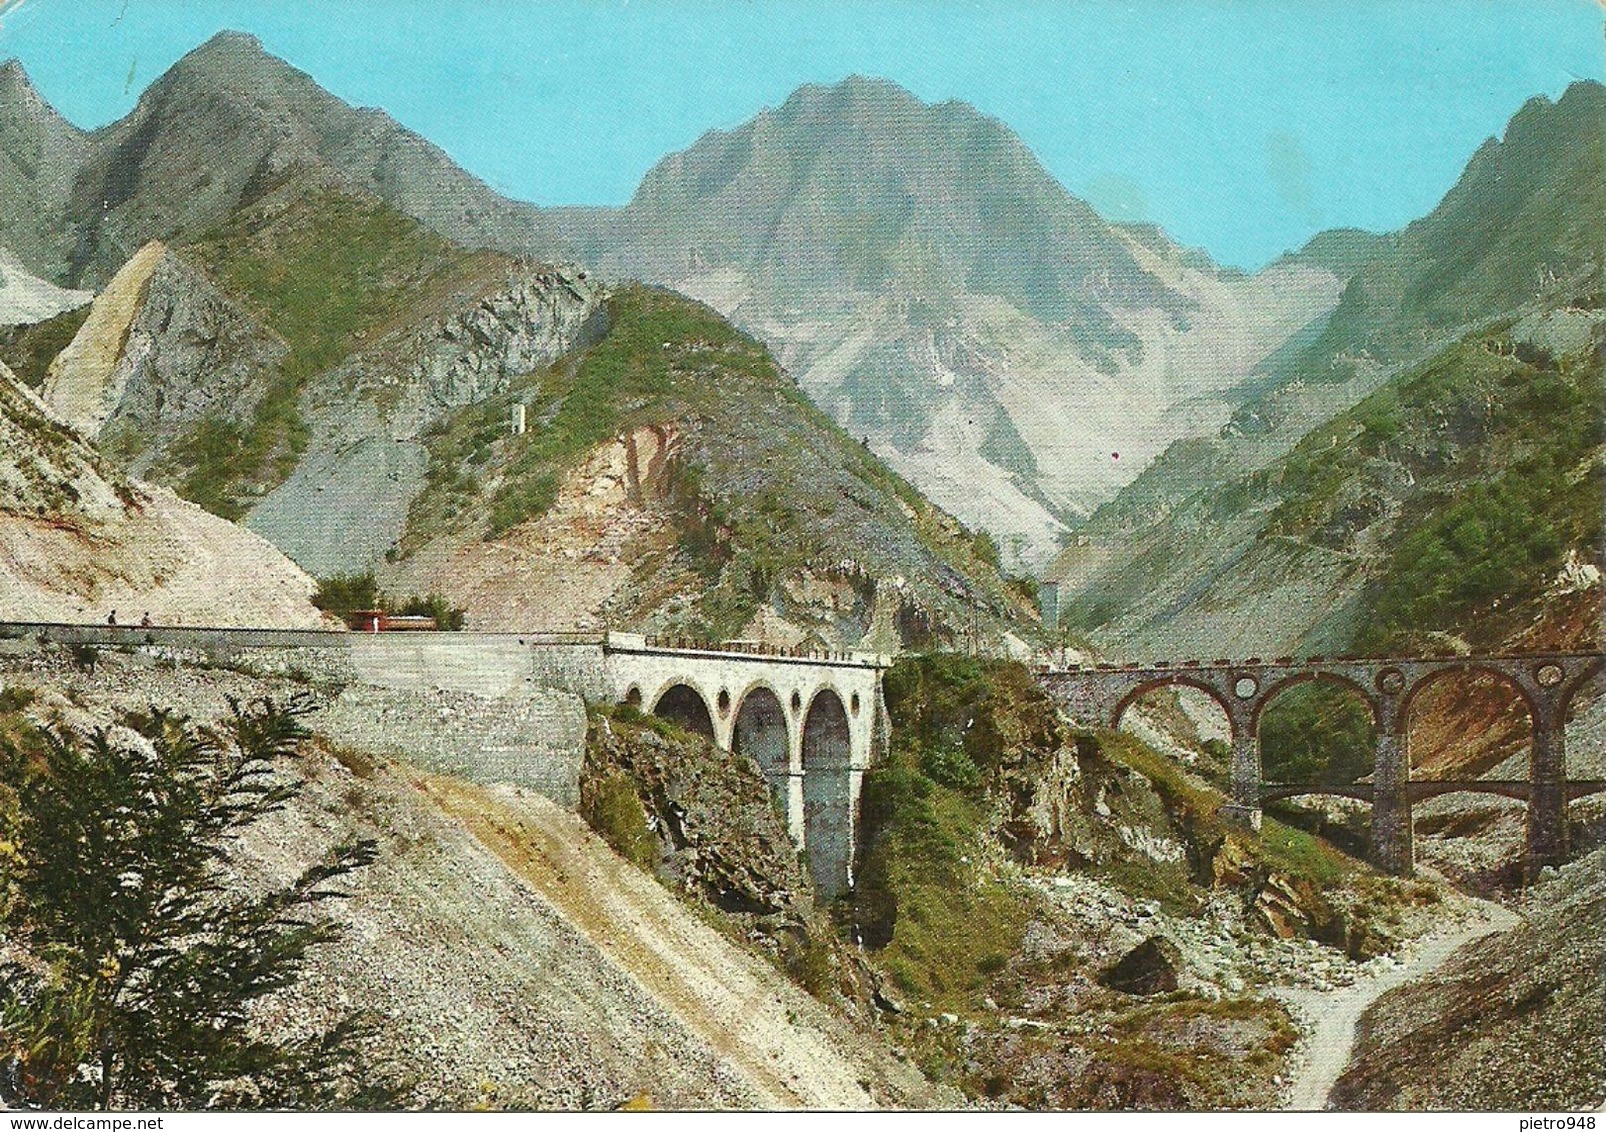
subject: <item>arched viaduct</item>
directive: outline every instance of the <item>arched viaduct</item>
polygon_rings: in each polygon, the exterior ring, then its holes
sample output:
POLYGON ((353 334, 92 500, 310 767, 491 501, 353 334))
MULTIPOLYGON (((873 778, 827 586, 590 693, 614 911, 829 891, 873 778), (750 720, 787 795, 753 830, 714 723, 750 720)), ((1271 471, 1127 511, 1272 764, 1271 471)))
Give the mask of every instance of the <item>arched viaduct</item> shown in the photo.
POLYGON ((805 851, 818 893, 829 899, 851 888, 858 810, 864 772, 889 741, 881 686, 884 659, 867 653, 788 655, 723 647, 673 646, 626 634, 610 633, 605 648, 605 670, 613 699, 675 722, 714 741, 721 749, 753 758, 783 806, 794 841, 805 851))
POLYGON ((1606 790, 1606 782, 1567 780, 1564 731, 1569 707, 1579 689, 1601 678, 1606 659, 1600 653, 1548 653, 1498 656, 1382 659, 1325 658, 1106 665, 1040 672, 1042 683, 1072 718, 1091 726, 1117 727, 1125 710, 1147 692, 1166 687, 1192 687, 1211 697, 1224 711, 1231 727, 1230 816, 1258 828, 1263 802, 1302 795, 1332 794, 1364 799, 1372 804, 1372 851, 1376 865, 1400 875, 1410 874, 1414 863, 1412 804, 1425 798, 1463 790, 1519 798, 1528 802, 1526 874, 1568 859, 1567 805, 1571 799, 1606 790), (1515 689, 1527 706, 1532 732, 1529 780, 1412 781, 1406 731, 1412 702, 1425 688, 1452 673, 1491 673, 1515 689), (1371 710, 1377 753, 1371 781, 1346 787, 1263 781, 1259 744, 1259 719, 1264 708, 1287 688, 1314 680, 1329 681, 1350 689, 1371 710))
POLYGON ((564 690, 590 701, 629 702, 707 736, 726 751, 753 758, 784 808, 790 833, 806 855, 818 893, 830 899, 851 888, 863 775, 889 742, 881 679, 888 662, 878 654, 789 651, 730 643, 714 646, 658 641, 627 633, 368 633, 339 631, 0 623, 0 640, 31 640, 132 649, 158 647, 204 653, 220 663, 231 663, 242 654, 266 652, 297 658, 296 667, 330 666, 336 680, 398 690, 444 689, 470 693, 491 701, 518 696, 531 685, 564 690))

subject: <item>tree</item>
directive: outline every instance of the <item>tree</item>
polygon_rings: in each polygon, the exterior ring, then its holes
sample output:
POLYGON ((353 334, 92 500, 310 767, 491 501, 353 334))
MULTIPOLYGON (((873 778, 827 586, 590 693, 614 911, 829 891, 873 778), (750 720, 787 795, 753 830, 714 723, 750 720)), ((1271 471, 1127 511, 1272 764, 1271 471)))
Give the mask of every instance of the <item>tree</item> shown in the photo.
POLYGON ((163 710, 127 721, 142 740, 42 731, 0 730, 0 784, 0 835, 0 942, 10 945, 0 966, 0 1103, 70 1109, 379 1107, 400 1104, 405 1091, 388 1080, 372 1080, 362 1061, 373 1029, 362 1016, 348 1016, 326 1031, 297 1039, 273 1040, 253 1024, 252 1010, 265 996, 293 985, 313 948, 337 938, 337 928, 313 911, 340 893, 329 884, 373 861, 373 842, 343 843, 288 884, 267 889, 246 884, 229 866, 231 851, 252 824, 285 806, 301 789, 273 769, 308 736, 298 720, 307 707, 263 700, 247 708, 231 700, 232 716, 216 729, 202 728, 163 710))

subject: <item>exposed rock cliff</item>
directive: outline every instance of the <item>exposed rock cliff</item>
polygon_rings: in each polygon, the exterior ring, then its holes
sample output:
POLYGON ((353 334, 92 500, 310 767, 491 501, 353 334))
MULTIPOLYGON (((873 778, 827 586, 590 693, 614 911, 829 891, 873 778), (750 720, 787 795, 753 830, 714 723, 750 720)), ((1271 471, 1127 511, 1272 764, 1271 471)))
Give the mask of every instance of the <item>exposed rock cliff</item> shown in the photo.
POLYGON ((370 567, 401 541, 410 505, 427 484, 427 435, 453 412, 506 392, 513 381, 540 371, 600 333, 601 296, 581 271, 570 268, 517 268, 482 295, 444 316, 401 330, 313 381, 301 403, 311 440, 294 473, 253 508, 246 522, 315 574, 324 575, 370 567))

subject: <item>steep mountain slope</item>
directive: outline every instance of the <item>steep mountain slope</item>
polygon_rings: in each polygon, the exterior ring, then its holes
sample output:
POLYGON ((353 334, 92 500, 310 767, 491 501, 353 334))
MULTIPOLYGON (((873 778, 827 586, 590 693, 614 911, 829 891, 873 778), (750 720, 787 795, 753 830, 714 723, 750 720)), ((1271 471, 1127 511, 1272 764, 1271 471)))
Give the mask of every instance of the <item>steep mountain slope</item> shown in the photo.
POLYGON ((1447 347, 1308 434, 1286 457, 1179 504, 1164 520, 1105 545, 1091 543, 1066 554, 1061 599, 1063 619, 1111 649, 1158 655, 1236 655, 1442 648, 1447 641, 1488 649, 1521 639, 1531 647, 1575 647, 1593 639, 1599 573, 1601 519, 1600 404, 1606 324, 1597 288, 1570 297, 1553 296, 1526 315, 1502 320, 1447 347))
POLYGON ((429 486, 414 502, 398 553, 379 573, 390 590, 441 591, 468 608, 471 623, 488 627, 621 628, 701 638, 754 637, 777 643, 875 647, 924 646, 997 635, 1029 617, 1022 597, 1001 582, 992 545, 945 516, 815 409, 757 342, 735 331, 712 311, 672 293, 632 286, 608 299, 608 332, 598 343, 457 414, 430 434, 429 486), (510 436, 505 423, 514 406, 523 406, 530 431, 510 436))
POLYGON ((91 435, 135 474, 161 481, 219 514, 247 520, 308 568, 322 574, 364 568, 399 537, 408 502, 423 485, 422 427, 564 353, 580 341, 597 302, 583 275, 530 265, 496 253, 463 251, 372 197, 295 182, 257 199, 199 242, 174 249, 149 243, 114 275, 71 342, 49 366, 44 395, 56 410, 91 435))
POLYGON ((1081 531, 1098 544, 1155 521, 1195 492, 1209 491, 1281 457, 1310 430, 1365 396, 1402 369, 1421 362, 1481 323, 1541 304, 1599 268, 1602 257, 1598 218, 1606 214, 1606 86, 1588 81, 1575 83, 1555 102, 1533 98, 1510 121, 1501 139, 1490 138, 1472 157, 1457 184, 1428 216, 1386 237, 1349 231, 1322 233, 1285 262, 1320 264, 1348 278, 1342 298, 1330 318, 1268 358, 1257 381, 1266 392, 1239 410, 1218 436, 1185 440, 1172 446, 1081 531))
POLYGON ((30 269, 60 284, 98 286, 149 240, 187 242, 221 223, 237 209, 292 178, 369 193, 463 247, 526 251, 550 249, 555 243, 535 207, 508 201, 459 168, 440 150, 377 110, 355 109, 326 92, 303 73, 264 52, 257 39, 225 31, 184 57, 149 88, 126 118, 83 136, 38 100, 15 62, 0 77, 0 156, 25 175, 0 179, 19 183, 16 211, 7 199, 0 242, 16 250, 30 269), (21 207, 32 200, 46 207, 33 213, 21 207), (40 153, 50 158, 45 168, 33 169, 40 153))
MULTIPOLYGON (((338 941, 314 948, 298 978, 257 1005, 256 1017, 273 1036, 304 1032, 358 1005, 381 1021, 375 1058, 416 1084, 411 1102, 423 1108, 612 1109, 631 1103, 667 1109, 952 1107, 960 1098, 929 1084, 873 1031, 831 1012, 757 954, 719 931, 647 874, 617 856, 573 814, 525 790, 449 779, 391 758, 321 712, 305 721, 320 737, 274 767, 281 781, 297 782, 303 790, 233 846, 230 865, 250 883, 277 882, 319 862, 332 846, 371 839, 378 850, 374 864, 339 882, 344 897, 325 906, 341 932, 338 941)), ((0 657, 0 726, 13 733, 20 719, 6 710, 25 698, 32 723, 61 720, 77 731, 111 727, 156 704, 206 726, 229 719, 230 701, 338 699, 338 688, 186 664, 159 664, 145 652, 108 653, 92 672, 73 666, 66 650, 29 643, 0 657)), ((475 710, 506 712, 510 701, 476 700, 475 710)))
POLYGON ((265 541, 158 488, 121 478, 79 437, 49 413, 41 401, 0 364, 0 619, 32 621, 100 621, 115 609, 129 623, 148 611, 157 622, 294 627, 319 627, 323 618, 310 602, 315 583, 265 541))
POLYGON ((16 59, 0 63, 0 246, 11 249, 25 269, 54 283, 65 282, 76 240, 66 209, 76 175, 88 152, 88 138, 41 99, 16 59))
POLYGON ((854 77, 832 87, 807 86, 734 132, 713 132, 649 172, 629 206, 619 210, 558 210, 554 218, 583 258, 607 273, 661 282, 707 302, 768 343, 816 402, 946 508, 993 533, 1012 561, 1043 562, 1067 516, 1082 514, 1114 492, 1172 439, 1218 428, 1235 404, 1234 390, 1263 358, 1332 306, 1341 281, 1320 264, 1290 261, 1254 278, 1218 270, 1203 255, 1175 248, 1156 228, 1111 226, 1060 186, 1008 128, 959 101, 929 106, 891 83, 854 77))

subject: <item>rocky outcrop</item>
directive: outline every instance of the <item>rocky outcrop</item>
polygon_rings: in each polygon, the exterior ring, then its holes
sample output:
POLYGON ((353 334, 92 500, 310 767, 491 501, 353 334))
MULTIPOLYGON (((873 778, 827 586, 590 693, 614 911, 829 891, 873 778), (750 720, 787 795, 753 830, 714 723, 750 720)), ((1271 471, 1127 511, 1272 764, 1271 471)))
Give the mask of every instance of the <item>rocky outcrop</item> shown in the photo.
MULTIPOLYGON (((433 325, 405 335, 403 342, 382 352, 413 360, 411 373, 405 378, 427 392, 432 408, 450 409, 472 404, 505 390, 513 379, 534 372, 579 346, 588 345, 600 334, 600 292, 584 270, 573 267, 536 268, 509 279, 503 287, 433 325)), ((364 374, 365 359, 359 358, 349 371, 358 375, 359 388, 375 388, 363 377, 383 379, 379 374, 364 374)))
POLYGON ((638 831, 621 828, 620 807, 609 795, 622 785, 638 799, 637 821, 644 821, 649 836, 639 862, 694 900, 739 917, 768 937, 800 930, 812 907, 812 889, 768 784, 751 758, 720 751, 699 738, 643 722, 597 716, 591 722, 580 786, 581 814, 610 841, 637 835, 638 831))
POLYGON ((1123 956, 1103 976, 1102 982, 1111 989, 1138 996, 1150 996, 1176 990, 1182 958, 1177 946, 1162 936, 1151 936, 1123 956))
POLYGON ((130 260, 97 299, 82 330, 51 367, 45 394, 54 408, 88 435, 102 439, 123 457, 131 474, 146 475, 182 433, 206 418, 236 419, 248 414, 287 355, 285 344, 195 267, 159 243, 151 243, 130 260))
MULTIPOLYGON (((94 302, 90 314, 70 344, 49 366, 44 391, 45 400, 60 419, 88 438, 95 439, 106 421, 118 408, 131 367, 125 363, 133 323, 143 308, 147 284, 167 253, 165 246, 155 242, 146 245, 125 263, 94 302)), ((132 344, 136 352, 145 352, 149 344, 132 344)))
POLYGON ((300 403, 312 439, 292 475, 254 506, 245 522, 317 576, 362 569, 376 563, 399 542, 412 501, 424 487, 429 458, 425 433, 452 413, 507 389, 513 381, 542 369, 600 332, 601 297, 582 271, 571 268, 528 267, 460 307, 399 331, 316 379, 300 403))

